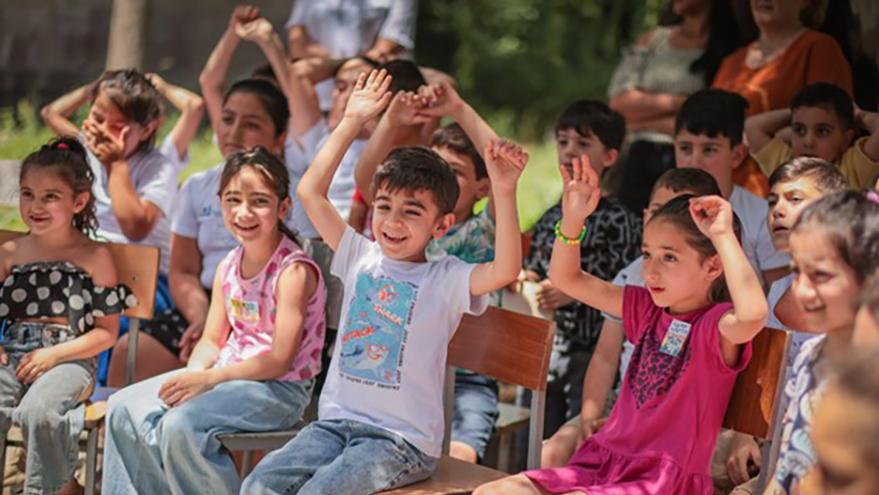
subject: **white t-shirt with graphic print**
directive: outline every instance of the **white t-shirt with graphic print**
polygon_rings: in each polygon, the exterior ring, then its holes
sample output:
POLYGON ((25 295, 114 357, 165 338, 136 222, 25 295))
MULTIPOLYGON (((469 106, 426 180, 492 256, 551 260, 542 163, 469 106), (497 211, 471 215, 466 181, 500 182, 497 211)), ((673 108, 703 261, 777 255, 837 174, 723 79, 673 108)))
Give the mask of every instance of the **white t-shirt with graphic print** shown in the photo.
POLYGON ((418 263, 393 260, 384 256, 378 243, 370 241, 347 226, 332 262, 331 272, 343 281, 345 293, 341 316, 341 324, 327 378, 320 398, 319 418, 353 420, 388 430, 401 436, 428 456, 440 457, 444 429, 442 394, 448 344, 465 313, 479 315, 486 309, 488 297, 470 295, 470 275, 475 266, 448 255, 439 261, 418 263))

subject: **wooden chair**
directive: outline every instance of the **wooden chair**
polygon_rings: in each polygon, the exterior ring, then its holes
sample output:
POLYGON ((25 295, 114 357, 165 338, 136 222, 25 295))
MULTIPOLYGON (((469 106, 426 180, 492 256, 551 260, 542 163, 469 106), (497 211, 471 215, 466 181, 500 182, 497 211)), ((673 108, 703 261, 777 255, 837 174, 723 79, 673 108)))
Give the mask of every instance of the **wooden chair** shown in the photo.
MULTIPOLYGON (((463 368, 532 390, 527 461, 528 469, 539 469, 542 445, 546 383, 555 325, 549 321, 489 306, 487 311, 479 317, 465 316, 449 346, 444 402, 446 409, 446 435, 443 452, 448 453, 452 405, 454 396, 454 367, 463 368)), ((460 461, 444 455, 440 460, 436 472, 429 480, 383 493, 395 495, 410 494, 424 495, 469 493, 480 485, 507 476, 507 473, 460 461)))
MULTIPOLYGON (((778 406, 784 388, 785 374, 790 337, 789 332, 765 327, 752 341, 752 357, 750 363, 738 376, 727 410, 723 427, 729 429, 765 440, 773 438, 773 427, 778 424, 782 412, 778 406)), ((767 443, 764 448, 763 458, 758 485, 758 493, 762 493, 766 482, 765 478, 772 469, 774 462, 770 449, 777 450, 778 446, 771 446, 767 443)))
MULTIPOLYGON (((122 313, 129 318, 129 345, 127 374, 128 384, 133 381, 137 339, 140 320, 152 318, 159 263, 159 248, 121 244, 108 244, 116 269, 119 282, 127 285, 138 299, 138 305, 122 313)), ((95 493, 97 465, 99 428, 103 423, 107 405, 105 400, 91 402, 86 409, 86 420, 84 432, 86 436, 86 479, 85 494, 91 495, 95 493)), ((20 433, 18 436, 8 435, 3 439, 2 454, 0 458, 4 463, 0 470, 0 479, 4 478, 6 445, 17 446, 23 445, 20 433)), ((22 236, 23 232, 0 230, 0 243, 22 236)), ((106 396, 108 391, 99 389, 92 396, 106 396)))

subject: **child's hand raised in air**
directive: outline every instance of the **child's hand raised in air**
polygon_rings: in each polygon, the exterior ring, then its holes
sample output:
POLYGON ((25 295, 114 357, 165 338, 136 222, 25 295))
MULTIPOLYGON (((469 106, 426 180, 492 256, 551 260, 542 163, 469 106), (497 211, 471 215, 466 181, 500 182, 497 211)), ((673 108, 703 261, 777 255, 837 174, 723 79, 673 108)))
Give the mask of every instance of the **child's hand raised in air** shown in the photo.
POLYGON ((395 127, 418 125, 430 122, 433 118, 419 113, 423 106, 421 98, 416 93, 407 91, 400 91, 392 98, 386 114, 390 124, 395 127))
POLYGON ((360 73, 353 91, 349 98, 345 109, 344 118, 362 124, 378 115, 390 102, 392 95, 389 91, 392 78, 385 69, 378 71, 373 69, 368 75, 360 73))
POLYGON ((256 19, 260 16, 260 10, 255 6, 247 4, 243 4, 235 7, 230 17, 228 28, 232 31, 237 33, 237 28, 239 25, 247 23, 256 19))
POLYGON ((690 213, 695 223, 701 232, 707 237, 712 240, 719 237, 727 235, 734 235, 733 220, 733 212, 730 203, 718 196, 702 196, 690 199, 690 213))
POLYGON ((274 33, 273 27, 269 21, 262 16, 244 23, 236 23, 235 28, 235 33, 242 39, 256 43, 270 41, 274 33))
POLYGON ((418 94, 423 107, 418 112, 424 116, 437 117, 454 116, 463 107, 464 103, 450 82, 444 82, 439 84, 426 85, 419 87, 418 94))
POLYGON ((503 191, 514 191, 521 174, 529 160, 529 156, 520 145, 509 141, 497 139, 489 142, 484 153, 486 166, 492 188, 503 191))
POLYGON ((563 219, 581 227, 586 218, 594 212, 600 200, 601 192, 598 174, 591 166, 587 154, 573 159, 570 167, 564 164, 560 166, 563 183, 563 190, 562 207, 563 219))

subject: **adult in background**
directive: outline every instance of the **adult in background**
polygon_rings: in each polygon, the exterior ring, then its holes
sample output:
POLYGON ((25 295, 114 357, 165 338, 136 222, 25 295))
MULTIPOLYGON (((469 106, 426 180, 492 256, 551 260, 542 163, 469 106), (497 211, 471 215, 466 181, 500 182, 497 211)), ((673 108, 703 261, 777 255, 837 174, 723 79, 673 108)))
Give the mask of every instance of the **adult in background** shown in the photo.
MULTIPOLYGON (((809 0, 750 0, 751 13, 758 30, 757 40, 727 56, 723 61, 713 82, 714 87, 740 93, 749 103, 746 116, 787 107, 796 92, 806 85, 815 82, 829 82, 841 87, 851 96, 853 88, 851 69, 840 47, 832 37, 806 27, 802 19, 812 14, 809 0)), ((768 191, 767 179, 753 160, 747 160, 734 172, 734 182, 765 198, 768 191)))
MULTIPOLYGON (((362 54, 381 63, 396 58, 410 58, 414 46, 417 0, 296 0, 291 15, 286 24, 289 54, 292 59, 311 58, 316 57, 326 59, 345 59, 362 54)), ((317 86, 322 110, 328 110, 333 86, 332 79, 317 86)))
POLYGON ((642 35, 637 42, 626 50, 622 60, 616 68, 608 88, 609 106, 625 117, 627 125, 627 142, 621 168, 613 173, 612 187, 623 204, 638 214, 646 207, 653 183, 665 171, 674 167, 673 131, 675 115, 687 96, 710 85, 723 59, 741 45, 738 27, 732 20, 733 11, 729 0, 672 0, 668 6, 668 21, 642 35))

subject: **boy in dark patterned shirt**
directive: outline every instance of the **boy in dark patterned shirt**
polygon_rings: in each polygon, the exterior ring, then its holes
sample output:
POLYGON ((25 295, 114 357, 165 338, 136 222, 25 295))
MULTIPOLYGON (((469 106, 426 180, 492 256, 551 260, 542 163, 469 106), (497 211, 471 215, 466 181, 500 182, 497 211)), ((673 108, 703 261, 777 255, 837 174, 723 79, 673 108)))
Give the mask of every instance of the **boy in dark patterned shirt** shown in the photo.
MULTIPOLYGON (((547 278, 553 244, 555 240, 555 225, 562 218, 560 202, 545 212, 534 228, 530 252, 525 261, 526 278, 540 283, 537 299, 541 309, 554 310, 557 329, 548 380, 544 435, 550 436, 568 419, 579 414, 582 398, 582 385, 585 372, 598 339, 602 318, 600 311, 575 301, 554 287, 547 278)), ((625 132, 625 119, 602 102, 582 100, 572 104, 564 110, 556 126, 555 137, 561 166, 570 167, 572 159, 585 154, 600 175, 616 162, 625 132)), ((581 244, 581 268, 587 272, 609 281, 622 269, 640 255, 642 228, 639 216, 628 210, 614 197, 602 197, 595 213, 587 219, 585 236, 581 244)))

